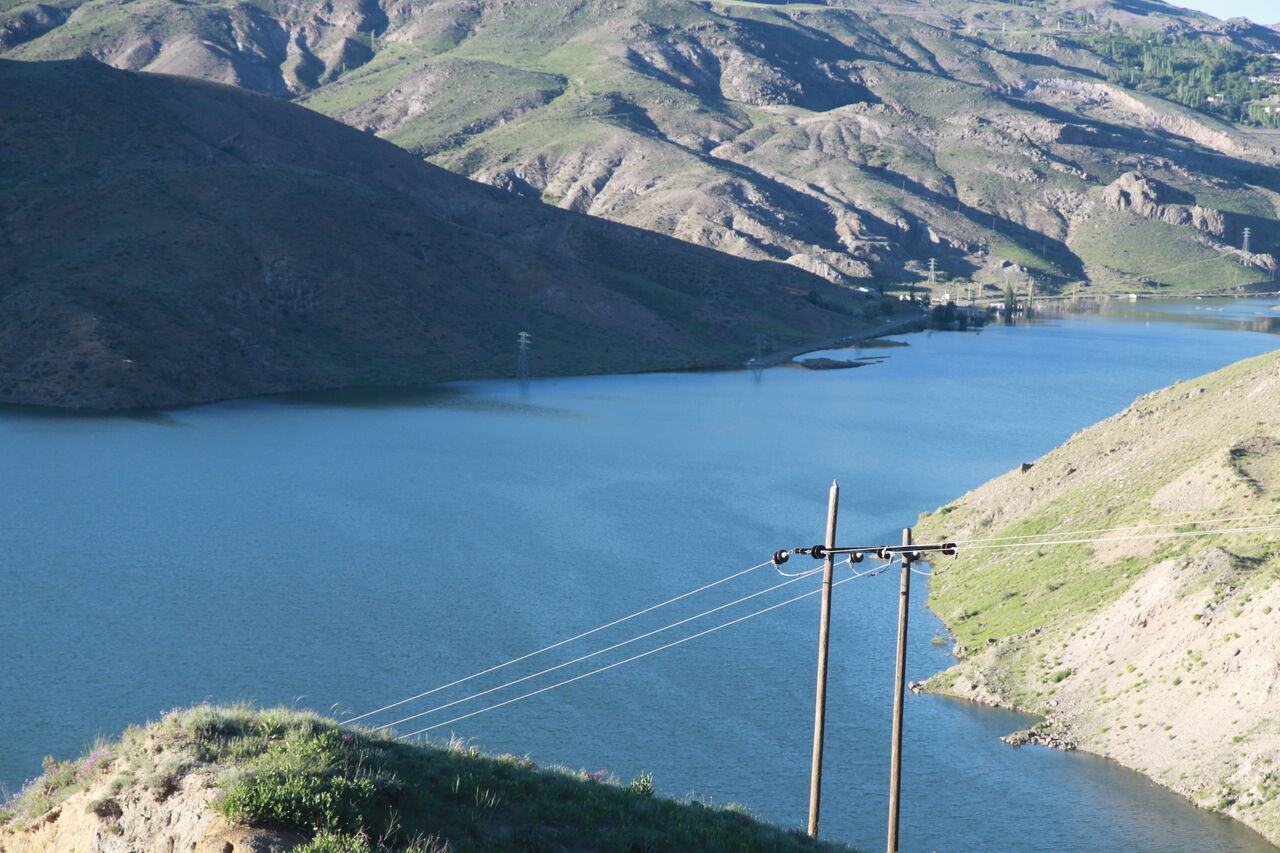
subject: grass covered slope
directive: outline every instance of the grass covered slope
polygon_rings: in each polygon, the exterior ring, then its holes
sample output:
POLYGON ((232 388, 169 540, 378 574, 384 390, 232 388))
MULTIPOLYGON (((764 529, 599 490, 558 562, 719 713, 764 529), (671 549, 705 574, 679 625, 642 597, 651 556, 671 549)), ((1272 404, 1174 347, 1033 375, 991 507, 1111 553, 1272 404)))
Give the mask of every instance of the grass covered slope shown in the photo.
POLYGON ((617 372, 743 363, 758 332, 780 349, 853 331, 854 294, 789 265, 747 261, 649 232, 554 208, 461 178, 388 143, 303 108, 243 90, 186 78, 123 72, 95 62, 0 63, 0 401, 88 408, 160 406, 296 390, 514 375, 516 333, 532 332, 536 375, 617 372))
POLYGON ((485 755, 458 743, 418 745, 397 741, 384 732, 339 728, 338 723, 304 711, 205 706, 168 713, 160 722, 128 729, 117 743, 102 743, 88 755, 72 762, 46 761, 46 773, 0 809, 0 851, 15 853, 68 849, 88 851, 193 849, 197 853, 232 853, 292 850, 301 853, 460 853, 468 851, 827 851, 849 850, 758 822, 739 806, 717 807, 656 797, 648 775, 621 786, 604 774, 538 767, 526 757, 485 755))
POLYGON ((1018 739, 1081 749, 1116 759, 1204 805, 1236 817, 1280 843, 1280 537, 1275 530, 1215 536, 1121 539, 1115 537, 1278 524, 1280 517, 1196 525, 1188 522, 1280 513, 1280 351, 1145 395, 1122 413, 1080 432, 1024 473, 1014 470, 921 519, 917 536, 965 539, 1046 535, 1061 531, 1120 529, 1065 539, 1104 537, 1113 541, 965 551, 955 561, 939 560, 931 582, 929 604, 955 636, 959 664, 926 682, 929 690, 1045 715, 1045 721, 1018 739))

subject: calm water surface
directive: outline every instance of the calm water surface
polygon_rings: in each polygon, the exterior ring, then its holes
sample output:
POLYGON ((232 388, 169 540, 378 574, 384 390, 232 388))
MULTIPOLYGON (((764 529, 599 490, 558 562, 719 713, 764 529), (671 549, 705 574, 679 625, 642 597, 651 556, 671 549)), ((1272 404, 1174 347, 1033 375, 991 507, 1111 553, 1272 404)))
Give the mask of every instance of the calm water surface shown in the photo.
MULTIPOLYGON (((1200 301, 1179 306, 1117 306, 1097 315, 966 334, 915 335, 876 366, 852 370, 666 374, 534 381, 526 392, 507 382, 460 383, 419 393, 317 395, 228 403, 137 417, 75 417, 12 409, 0 411, 0 684, 0 780, 12 788, 38 772, 42 754, 71 757, 94 738, 191 702, 246 699, 361 712, 464 675, 762 561, 776 549, 820 541, 830 479, 842 482, 842 540, 895 541, 914 518, 1051 447, 1150 390, 1277 347, 1278 339, 1221 319, 1229 310, 1250 323, 1276 301, 1200 301)), ((630 777, 651 770, 663 792, 742 804, 783 825, 801 826, 806 810, 817 599, 813 598, 534 698, 443 727, 486 749, 630 777)), ((934 697, 907 700, 902 849, 912 851, 1274 851, 1251 831, 1198 810, 1138 775, 1092 756, 1002 745, 998 736, 1029 724, 1031 718, 934 697)), ((836 590, 823 834, 873 851, 883 846, 897 575, 848 582, 836 590)), ((780 582, 767 566, 731 583, 471 684, 483 689, 780 582)), ((808 579, 676 630, 519 686, 522 693, 804 592, 817 583, 808 579)), ((918 587, 908 677, 923 679, 950 661, 918 587)), ((406 715, 466 695, 461 687, 403 707, 406 715)), ((484 706, 482 699, 422 720, 424 726, 484 706)))

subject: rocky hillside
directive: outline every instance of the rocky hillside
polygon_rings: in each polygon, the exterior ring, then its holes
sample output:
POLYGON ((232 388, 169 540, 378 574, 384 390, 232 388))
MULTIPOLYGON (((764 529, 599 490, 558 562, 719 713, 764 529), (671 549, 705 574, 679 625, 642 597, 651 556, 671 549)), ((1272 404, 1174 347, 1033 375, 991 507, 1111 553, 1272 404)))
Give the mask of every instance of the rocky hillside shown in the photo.
POLYGON ((958 665, 928 681, 926 689, 1044 715, 1044 723, 1012 740, 1085 750, 1112 758, 1209 807, 1240 819, 1280 844, 1280 530, 1258 530, 1211 536, 1184 535, 1202 531, 1280 525, 1280 351, 1144 396, 1123 412, 1078 434, 1025 470, 1008 473, 922 519, 917 535, 965 540, 1010 537, 975 544, 935 566, 928 603, 956 636, 958 665), (1031 547, 991 547, 1020 541, 1042 543, 1031 547))
POLYGON ((756 821, 741 806, 716 807, 655 797, 651 775, 622 784, 607 774, 538 767, 526 757, 485 755, 460 743, 420 745, 396 741, 386 733, 341 728, 333 721, 296 710, 202 707, 168 713, 160 722, 128 729, 119 741, 100 744, 86 756, 69 761, 46 760, 46 772, 9 801, 0 801, 0 853, 175 851, 202 853, 498 853, 537 850, 690 850, 730 853, 807 851, 850 852, 845 846, 823 843, 756 821))
POLYGON ((923 281, 929 258, 935 258, 945 280, 977 281, 993 292, 1035 276, 1041 289, 1205 290, 1271 280, 1280 252, 1278 138, 1244 131, 1215 116, 1241 112, 1271 122, 1266 99, 1280 77, 1280 33, 1240 20, 1225 22, 1158 2, 1047 0, 907 3, 836 0, 789 3, 733 0, 278 0, 265 2, 150 0, 0 0, 0 53, 14 59, 94 58, 121 68, 192 75, 291 99, 397 143, 453 171, 556 206, 636 225, 747 258, 782 260, 840 283, 923 281))
POLYGON ((0 401, 91 408, 157 406, 294 390, 514 375, 517 332, 533 333, 532 367, 536 374, 610 372, 740 363, 752 354, 757 332, 778 349, 851 331, 860 301, 852 293, 788 265, 746 261, 649 232, 541 205, 461 178, 374 137, 297 106, 227 86, 181 78, 119 71, 95 62, 23 63, 0 60, 0 401))

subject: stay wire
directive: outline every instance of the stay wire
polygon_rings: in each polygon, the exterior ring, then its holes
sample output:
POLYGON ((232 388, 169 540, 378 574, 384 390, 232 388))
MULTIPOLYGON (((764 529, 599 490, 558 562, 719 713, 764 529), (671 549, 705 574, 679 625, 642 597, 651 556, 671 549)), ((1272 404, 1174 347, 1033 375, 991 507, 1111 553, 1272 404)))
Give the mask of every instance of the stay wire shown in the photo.
POLYGON ((517 657, 415 695, 347 719, 341 722, 345 725, 358 721, 466 682, 536 656, 653 611, 757 570, 773 562, 767 561, 737 572, 664 601, 567 638, 530 653, 517 657))
POLYGON ((897 563, 899 559, 895 558, 864 571, 859 572, 854 566, 852 558, 847 558, 838 565, 847 565, 849 566, 854 578, 869 577, 875 576, 883 572, 897 563))
MULTIPOLYGON (((819 593, 823 590, 821 586, 808 592, 689 636, 573 677, 468 713, 397 737, 402 740, 517 702, 606 671, 731 626, 819 593)), ((872 573, 864 573, 833 582, 832 587, 865 577, 872 573)))
POLYGON ((791 579, 727 603, 656 629, 531 674, 509 681, 505 683, 400 719, 375 727, 375 730, 390 728, 400 724, 432 714, 541 676, 630 644, 760 596, 801 580, 823 570, 819 567, 791 579))
POLYGON ((822 566, 812 569, 808 569, 797 572, 786 572, 781 569, 777 563, 773 563, 775 571, 780 575, 784 577, 796 578, 801 577, 822 569, 822 566))

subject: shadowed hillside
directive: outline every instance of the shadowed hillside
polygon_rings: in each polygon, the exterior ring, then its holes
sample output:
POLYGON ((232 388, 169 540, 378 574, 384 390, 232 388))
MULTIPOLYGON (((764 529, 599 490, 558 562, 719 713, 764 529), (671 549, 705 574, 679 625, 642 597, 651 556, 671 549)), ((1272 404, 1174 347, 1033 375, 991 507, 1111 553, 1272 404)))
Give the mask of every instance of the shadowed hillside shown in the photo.
POLYGON ((548 207, 463 179, 383 141, 300 107, 226 86, 181 78, 121 72, 95 62, 21 63, 0 60, 0 401, 100 408, 158 406, 292 390, 514 375, 516 332, 533 333, 533 369, 539 374, 631 371, 741 362, 752 353, 754 333, 763 332, 777 349, 850 331, 854 296, 794 267, 742 260, 645 231, 548 207))

